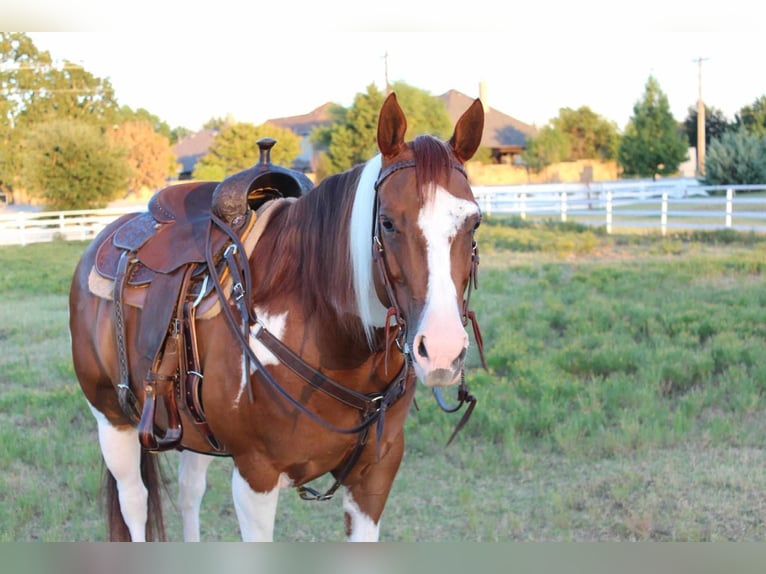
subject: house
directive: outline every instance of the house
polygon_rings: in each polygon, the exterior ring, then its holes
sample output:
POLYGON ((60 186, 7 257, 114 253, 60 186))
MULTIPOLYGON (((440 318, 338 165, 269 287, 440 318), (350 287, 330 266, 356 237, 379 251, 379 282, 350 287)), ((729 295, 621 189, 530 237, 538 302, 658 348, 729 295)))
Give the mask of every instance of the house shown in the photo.
MULTIPOLYGON (((485 111, 485 120, 483 136, 481 145, 491 150, 494 162, 517 165, 522 163, 521 155, 525 149, 527 137, 536 135, 537 129, 517 119, 489 106, 486 96, 486 90, 482 82, 480 86, 480 95, 485 111)), ((451 120, 455 124, 463 112, 470 106, 474 99, 456 90, 451 90, 437 97, 443 101, 451 120)))
MULTIPOLYGON (((482 84, 480 88, 480 96, 485 106, 485 125, 481 145, 490 149, 495 162, 517 165, 521 163, 521 155, 525 147, 526 138, 537 134, 535 128, 489 106, 486 102, 486 91, 482 84)), ((312 130, 317 127, 330 125, 333 120, 332 110, 337 104, 328 102, 305 114, 267 120, 268 123, 291 130, 301 138, 301 152, 294 162, 292 168, 306 173, 315 171, 315 150, 310 138, 312 130)), ((183 165, 179 179, 188 179, 197 160, 205 154, 217 134, 217 130, 203 130, 180 140, 173 148, 179 161, 183 165)), ((444 102, 448 114, 454 125, 465 110, 470 106, 474 99, 456 90, 451 90, 437 97, 444 102)))
POLYGON ((305 173, 315 171, 314 147, 310 138, 313 128, 329 125, 333 122, 331 111, 337 105, 329 102, 306 114, 267 120, 267 123, 291 130, 301 138, 301 153, 294 161, 292 168, 305 173))
POLYGON ((195 165, 198 160, 207 153, 214 139, 218 133, 218 130, 212 129, 206 129, 188 135, 177 142, 172 149, 181 165, 178 177, 179 180, 186 180, 191 179, 192 173, 195 165))

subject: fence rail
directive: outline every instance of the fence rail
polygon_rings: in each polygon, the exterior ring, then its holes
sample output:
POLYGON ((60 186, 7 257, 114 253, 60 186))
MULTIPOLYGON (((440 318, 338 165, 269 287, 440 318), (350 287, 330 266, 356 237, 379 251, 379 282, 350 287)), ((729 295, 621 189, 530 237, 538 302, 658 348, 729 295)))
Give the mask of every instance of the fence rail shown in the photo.
POLYGON ((490 216, 494 214, 513 214, 525 219, 555 219, 605 227, 608 234, 619 228, 657 228, 664 236, 670 229, 732 229, 746 231, 766 232, 766 195, 740 193, 766 191, 766 184, 752 185, 703 186, 682 180, 676 183, 658 182, 630 186, 600 184, 589 187, 579 184, 520 186, 475 186, 474 191, 483 212, 490 216))
POLYGON ((119 208, 92 210, 43 212, 32 212, 24 211, 0 213, 0 245, 25 245, 30 243, 45 242, 58 238, 69 240, 77 240, 92 239, 111 222, 121 215, 140 210, 139 207, 119 208))
MULTIPOLYGON (((671 229, 731 229, 745 231, 766 232, 766 194, 744 194, 740 192, 765 192, 766 185, 700 186, 694 180, 665 180, 661 182, 609 182, 590 184, 554 184, 499 186, 474 186, 474 192, 484 213, 489 216, 496 214, 514 214, 526 219, 556 219, 604 227, 609 234, 618 228, 656 228, 664 235, 671 229)), ((90 210, 45 212, 11 211, 0 212, 0 245, 25 245, 30 243, 50 241, 56 238, 71 240, 92 239, 109 223, 121 215, 144 209, 135 207, 90 210)))

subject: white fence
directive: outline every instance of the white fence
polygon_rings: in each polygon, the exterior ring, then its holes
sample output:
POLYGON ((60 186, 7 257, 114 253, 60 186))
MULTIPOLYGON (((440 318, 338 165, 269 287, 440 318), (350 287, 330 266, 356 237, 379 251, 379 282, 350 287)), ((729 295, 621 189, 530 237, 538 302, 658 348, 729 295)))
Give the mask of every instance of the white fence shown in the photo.
POLYGON ((525 219, 555 219, 605 227, 610 234, 617 228, 655 228, 664 235, 669 229, 732 229, 746 231, 766 232, 766 196, 762 194, 737 193, 766 191, 766 184, 752 185, 702 186, 694 180, 683 179, 652 182, 602 182, 590 184, 564 184, 497 186, 474 186, 474 192, 484 213, 490 216, 494 214, 513 214, 525 219))
POLYGON ((10 211, 0 212, 0 245, 25 245, 30 243, 45 242, 58 238, 69 240, 92 239, 109 223, 125 213, 139 211, 140 207, 131 208, 48 212, 10 211))
MULTIPOLYGON (((609 234, 618 228, 655 228, 664 234, 670 229, 732 229, 746 231, 766 232, 766 194, 738 194, 742 191, 766 191, 766 185, 701 186, 693 179, 653 181, 600 182, 589 184, 554 184, 495 186, 474 186, 474 192, 484 213, 490 217, 494 214, 512 214, 531 219, 555 219, 605 227, 609 234)), ((0 211, 0 245, 22 245, 61 238, 69 240, 92 239, 110 222, 123 214, 144 209, 138 206, 119 209, 45 212, 0 211)))

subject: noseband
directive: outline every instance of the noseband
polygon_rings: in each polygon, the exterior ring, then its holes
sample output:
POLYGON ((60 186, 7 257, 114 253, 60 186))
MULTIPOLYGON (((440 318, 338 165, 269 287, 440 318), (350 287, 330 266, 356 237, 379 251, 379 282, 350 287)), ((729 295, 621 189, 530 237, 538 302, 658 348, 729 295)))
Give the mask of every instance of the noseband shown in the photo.
MULTIPOLYGON (((412 352, 407 345, 407 324, 402 314, 391 283, 385 260, 384 248, 380 236, 380 221, 378 216, 380 209, 379 186, 392 174, 403 169, 417 167, 414 158, 392 163, 381 171, 374 185, 375 197, 373 216, 373 257, 390 306, 387 312, 385 323, 385 365, 388 361, 388 353, 391 346, 392 326, 397 330, 395 341, 398 348, 406 358, 407 363, 412 363, 412 352)), ((464 327, 470 320, 483 368, 487 369, 480 329, 474 312, 469 309, 470 297, 473 289, 478 287, 478 266, 479 262, 478 245, 474 239, 472 246, 471 265, 468 283, 463 301, 462 320, 464 327)), ((457 398, 459 403, 452 408, 446 404, 438 387, 432 388, 439 407, 446 412, 451 413, 458 411, 467 402, 469 406, 463 416, 456 426, 446 444, 449 445, 468 420, 476 404, 476 399, 468 390, 463 370, 457 398)), ((451 162, 449 166, 468 178, 465 168, 459 163, 451 162)))

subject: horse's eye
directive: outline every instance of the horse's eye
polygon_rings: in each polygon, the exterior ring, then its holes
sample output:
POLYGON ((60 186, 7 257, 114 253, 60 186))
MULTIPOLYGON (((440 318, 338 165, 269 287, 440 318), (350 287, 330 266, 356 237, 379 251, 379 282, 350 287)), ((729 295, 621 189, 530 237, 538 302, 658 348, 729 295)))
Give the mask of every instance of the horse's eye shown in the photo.
POLYGON ((395 226, 393 222, 386 216, 381 216, 380 219, 381 225, 384 230, 385 231, 390 233, 391 232, 395 231, 395 226))

